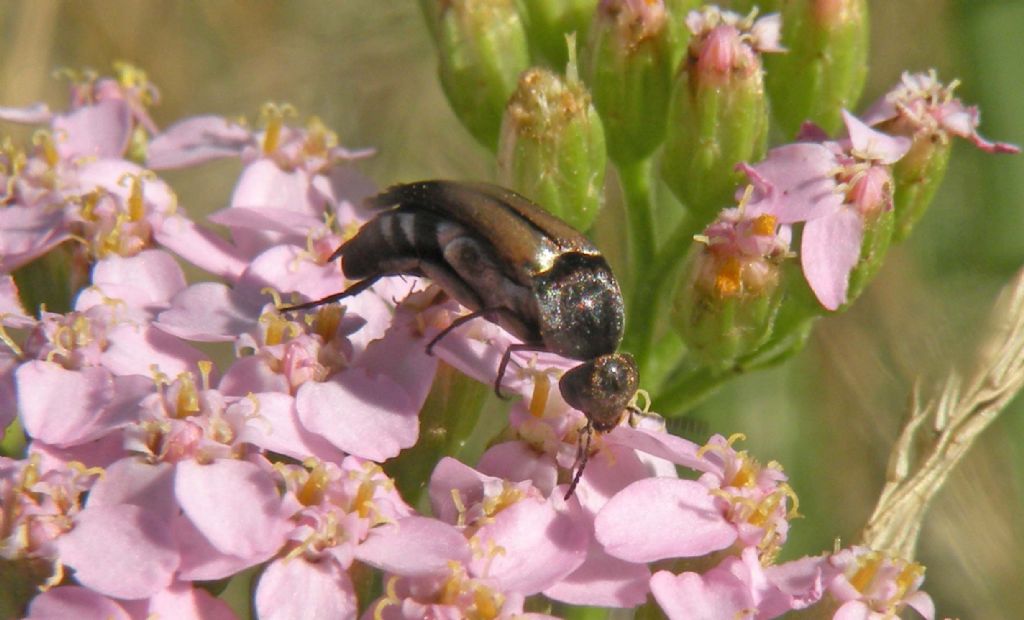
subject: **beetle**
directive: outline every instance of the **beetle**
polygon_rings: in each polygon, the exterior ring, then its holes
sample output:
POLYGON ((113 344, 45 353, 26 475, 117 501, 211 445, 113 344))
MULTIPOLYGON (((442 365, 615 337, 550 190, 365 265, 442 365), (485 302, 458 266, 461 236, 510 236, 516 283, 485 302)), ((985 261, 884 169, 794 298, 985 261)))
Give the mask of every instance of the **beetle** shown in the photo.
POLYGON ((487 183, 434 180, 395 185, 366 200, 368 206, 381 211, 330 256, 329 260, 341 259, 342 272, 354 283, 342 291, 317 301, 281 308, 285 311, 307 309, 359 294, 384 276, 403 275, 426 276, 471 312, 456 319, 427 344, 427 353, 447 334, 473 319, 486 318, 522 340, 505 349, 493 388, 501 398, 501 381, 514 351, 547 351, 582 362, 562 375, 558 388, 567 403, 587 415, 577 460, 578 467, 565 498, 571 497, 583 473, 593 432, 606 433, 637 411, 631 404, 639 385, 638 368, 631 354, 617 352, 624 330, 624 306, 619 286, 601 253, 581 232, 513 191, 487 183))

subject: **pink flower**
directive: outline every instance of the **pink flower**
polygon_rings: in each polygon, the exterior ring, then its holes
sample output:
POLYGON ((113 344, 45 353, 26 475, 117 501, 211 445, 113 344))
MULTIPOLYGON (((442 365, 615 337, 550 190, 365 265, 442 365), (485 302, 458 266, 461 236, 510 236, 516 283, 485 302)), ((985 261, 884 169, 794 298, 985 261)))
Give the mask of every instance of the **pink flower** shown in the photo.
POLYGON ((430 495, 433 512, 441 520, 456 526, 469 541, 475 557, 468 563, 470 574, 491 580, 504 591, 530 595, 545 590, 571 573, 582 564, 589 541, 588 523, 579 510, 567 507, 557 494, 547 498, 528 482, 512 482, 482 474, 450 457, 445 457, 438 464, 430 479, 430 495))
POLYGON ((900 614, 908 605, 924 618, 931 620, 935 614, 934 604, 929 595, 919 589, 924 580, 924 567, 914 562, 910 562, 862 547, 855 546, 838 552, 828 557, 828 564, 835 570, 827 585, 829 594, 839 606, 834 616, 838 620, 850 620, 854 618, 867 618, 871 620, 879 620, 900 614))
POLYGON ((792 610, 802 609, 819 600, 823 594, 821 558, 806 558, 777 566, 763 567, 754 548, 747 547, 739 557, 731 556, 704 573, 686 572, 676 575, 662 570, 651 577, 651 591, 666 615, 673 620, 715 620, 719 618, 755 618, 762 620, 778 617, 792 610))
MULTIPOLYGON (((322 232, 311 238, 310 231, 322 227, 323 216, 328 210, 335 212, 341 225, 352 225, 354 216, 362 220, 360 202, 375 191, 373 185, 344 165, 351 160, 372 155, 372 150, 352 151, 339 146, 337 136, 314 117, 303 130, 285 124, 286 117, 296 114, 291 107, 267 104, 261 112, 265 129, 261 132, 253 132, 218 117, 198 117, 182 121, 154 139, 149 147, 148 164, 157 170, 192 165, 220 157, 239 156, 245 165, 230 201, 230 208, 213 215, 210 220, 230 228, 235 249, 243 259, 251 259, 272 245, 283 244, 306 245, 307 239, 323 237, 322 232)), ((208 264, 201 255, 192 255, 189 259, 204 267, 208 264)), ((321 255, 328 257, 333 247, 321 255)))
POLYGON ((753 14, 745 17, 728 10, 722 10, 715 6, 706 6, 699 10, 690 11, 686 18, 686 25, 692 34, 689 55, 697 60, 697 71, 711 79, 734 79, 733 73, 747 74, 759 70, 761 65, 758 54, 785 51, 779 44, 781 21, 779 14, 769 14, 755 20, 753 14))
POLYGON ((70 109, 62 114, 52 114, 44 104, 35 104, 26 108, 0 108, 0 119, 23 123, 50 123, 57 154, 66 161, 78 161, 88 158, 119 158, 127 155, 137 128, 149 133, 156 133, 157 129, 145 108, 159 100, 159 93, 143 71, 126 63, 115 63, 116 78, 100 78, 89 71, 80 76, 69 74, 73 80, 70 91, 70 109))
POLYGON ((255 595, 256 609, 261 618, 323 617, 354 617, 357 609, 355 589, 348 571, 355 560, 401 575, 430 578, 445 573, 450 562, 465 560, 469 555, 468 545, 456 530, 438 521, 416 516, 395 491, 393 483, 376 464, 348 456, 339 466, 328 463, 319 463, 310 467, 278 466, 287 487, 288 499, 298 507, 292 519, 293 526, 281 557, 271 562, 261 576, 255 595))
POLYGON ((554 616, 544 614, 523 612, 524 596, 505 592, 491 579, 471 576, 464 565, 452 561, 447 575, 438 577, 393 578, 388 581, 386 595, 374 602, 362 616, 362 620, 419 620, 424 618, 434 620, 461 620, 467 618, 492 618, 504 620, 555 620, 554 616))
POLYGON ((674 557, 698 557, 736 545, 740 548, 755 547, 760 556, 769 559, 777 554, 788 533, 788 521, 795 513, 795 507, 786 507, 795 497, 778 465, 772 462, 764 468, 744 452, 737 452, 731 445, 738 435, 728 441, 716 434, 698 454, 705 460, 703 476, 697 481, 665 478, 652 478, 634 482, 611 498, 598 513, 595 522, 596 536, 608 554, 631 562, 647 562, 674 557))
POLYGON ((976 106, 967 106, 954 96, 958 81, 945 85, 938 81, 935 70, 926 73, 903 73, 900 84, 895 87, 873 104, 863 116, 865 123, 873 126, 882 125, 886 130, 899 135, 913 136, 915 140, 935 134, 943 136, 953 135, 966 139, 979 149, 992 153, 1017 153, 1021 150, 1015 145, 984 140, 977 132, 981 114, 976 106))
POLYGON ((800 142, 772 149, 765 160, 753 166, 743 164, 739 167, 751 178, 755 188, 753 198, 746 207, 751 214, 772 214, 781 224, 804 223, 800 254, 804 275, 816 296, 826 309, 835 310, 846 302, 850 273, 859 261, 865 225, 881 212, 892 209, 892 181, 889 166, 905 154, 911 143, 905 138, 893 137, 874 131, 848 113, 843 113, 850 138, 839 142, 800 142))
POLYGON ((26 620, 54 620, 60 618, 74 618, 78 620, 124 620, 154 617, 164 617, 182 620, 232 620, 236 617, 228 605, 205 590, 180 582, 176 583, 144 600, 115 600, 80 586, 63 586, 46 591, 33 599, 26 620))
POLYGON ((137 506, 163 520, 182 552, 178 576, 183 579, 218 579, 265 560, 278 550, 288 529, 289 508, 281 498, 268 463, 255 451, 251 442, 266 432, 257 414, 259 404, 255 399, 231 398, 209 389, 198 389, 190 375, 185 374, 142 401, 138 419, 123 429, 125 456, 109 465, 102 482, 94 487, 88 507, 129 504, 137 506))

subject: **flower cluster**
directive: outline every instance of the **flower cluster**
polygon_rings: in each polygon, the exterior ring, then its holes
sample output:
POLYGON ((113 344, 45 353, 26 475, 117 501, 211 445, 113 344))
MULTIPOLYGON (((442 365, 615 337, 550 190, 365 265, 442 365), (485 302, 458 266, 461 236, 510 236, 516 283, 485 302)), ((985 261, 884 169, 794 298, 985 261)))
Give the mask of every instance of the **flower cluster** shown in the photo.
MULTIPOLYGON (((262 566, 253 602, 260 617, 356 616, 362 608, 375 617, 509 617, 522 614, 526 598, 539 594, 566 603, 628 607, 642 604, 652 590, 672 610, 670 580, 696 575, 702 595, 712 605, 715 571, 687 572, 687 568, 770 563, 785 540, 796 499, 779 465, 762 466, 717 435, 704 447, 666 433, 653 416, 594 439, 587 471, 572 499, 562 499, 585 419, 550 388, 567 364, 551 354, 516 357, 504 387, 526 397, 513 407, 506 439, 489 447, 474 468, 451 457, 440 459, 428 477, 430 517, 416 513, 381 466, 418 442, 418 419, 439 362, 424 352, 425 343, 461 310, 421 282, 386 280, 340 306, 323 306, 296 316, 276 310, 282 296, 321 297, 345 286, 343 275, 325 258, 366 219, 359 202, 373 187, 349 166, 358 153, 342 149, 321 125, 285 125, 284 107, 267 106, 259 133, 212 116, 189 119, 148 137, 146 163, 152 168, 193 165, 214 157, 239 156, 245 164, 228 208, 210 218, 230 230, 230 241, 218 240, 205 225, 188 220, 166 183, 130 159, 124 136, 96 123, 69 126, 66 118, 101 113, 109 99, 74 97, 68 113, 31 119, 50 123, 37 134, 78 148, 11 156, 29 163, 10 170, 8 203, 0 215, 40 223, 27 229, 4 226, 3 256, 12 269, 56 251, 89 267, 88 281, 67 313, 24 311, 14 276, 4 278, 4 390, 11 395, 3 426, 16 418, 29 440, 23 458, 2 460, 3 557, 37 576, 27 617, 74 613, 84 617, 131 617, 138 614, 228 618, 229 609, 197 583, 226 579, 253 566, 262 566), (187 285, 174 254, 224 279, 187 285), (219 369, 195 344, 229 342, 234 355, 219 369), (386 588, 367 600, 365 596, 371 569, 382 571, 386 588), (675 558, 679 573, 652 573, 649 564, 675 558), (48 194, 25 191, 44 175, 48 194), (676 466, 691 469, 699 480, 679 478, 676 466)), ((439 342, 437 357, 484 383, 492 384, 501 352, 512 342, 506 331, 478 321, 439 342)), ((793 592, 788 584, 771 586, 773 612, 807 605, 825 592, 812 588, 793 592)))
MULTIPOLYGON (((116 77, 74 76, 68 109, 0 108, 0 120, 39 126, 28 145, 0 144, 0 476, 0 560, 22 576, 23 588, 9 588, 26 618, 233 618, 236 612, 217 596, 220 584, 255 578, 251 608, 259 618, 550 618, 571 604, 623 608, 658 605, 669 618, 773 617, 809 607, 837 617, 891 617, 909 606, 928 619, 935 616, 919 564, 860 547, 779 563, 798 501, 780 464, 763 464, 735 446, 742 436, 712 435, 702 445, 667 432, 662 419, 631 402, 631 421, 601 434, 552 387, 573 363, 549 353, 514 351, 500 387, 516 397, 504 426, 473 459, 462 454, 486 403, 476 383, 491 387, 514 338, 493 323, 476 319, 445 335, 429 355, 425 345, 466 312, 435 284, 416 277, 384 278, 341 303, 288 311, 286 305, 336 294, 350 284, 331 257, 372 215, 363 204, 377 189, 354 165, 373 151, 349 149, 317 118, 299 124, 291 106, 266 104, 256 123, 200 115, 160 129, 147 112, 159 93, 139 69, 118 64, 116 77), (221 158, 237 158, 242 168, 226 207, 199 222, 157 173, 221 158), (210 276, 188 283, 182 261, 210 276), (436 424, 458 415, 470 424, 436 424)), ((847 132, 836 138, 807 123, 795 142, 767 149, 768 111, 761 54, 785 51, 779 15, 744 17, 712 7, 680 14, 684 2, 601 0, 581 12, 594 12, 579 76, 573 47, 564 81, 555 67, 524 73, 528 44, 559 60, 561 48, 522 24, 544 24, 538 4, 452 2, 426 10, 442 56, 441 79, 457 113, 479 141, 499 151, 505 178, 553 197, 565 218, 589 226, 597 212, 606 161, 619 166, 628 205, 634 264, 631 334, 643 372, 649 364, 658 286, 679 262, 684 269, 670 317, 689 355, 678 368, 700 367, 711 382, 739 367, 754 367, 765 349, 795 351, 806 320, 848 306, 879 267, 895 230, 908 232, 931 197, 906 188, 937 183, 934 161, 945 161, 950 136, 962 136, 988 152, 1016 152, 977 136, 978 111, 961 105, 933 76, 910 76, 861 118, 839 109, 847 132), (657 252, 637 240, 655 241, 648 184, 656 152, 661 176, 689 211, 679 234, 657 252), (802 274, 785 266, 798 253, 802 274)), ((655 403, 674 391, 669 381, 654 393, 655 403)))

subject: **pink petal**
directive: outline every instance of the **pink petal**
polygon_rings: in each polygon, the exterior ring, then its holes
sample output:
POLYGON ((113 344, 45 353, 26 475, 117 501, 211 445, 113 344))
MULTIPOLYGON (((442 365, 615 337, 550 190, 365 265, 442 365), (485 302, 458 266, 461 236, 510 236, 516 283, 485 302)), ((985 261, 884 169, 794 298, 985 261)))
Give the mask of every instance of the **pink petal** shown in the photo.
POLYGON ((64 210, 43 208, 39 206, 22 206, 14 204, 0 209, 0 270, 8 273, 44 254, 68 238, 70 234, 64 222, 64 210))
POLYGON ((309 432, 298 423, 294 406, 294 399, 286 393, 258 392, 253 391, 259 407, 260 423, 247 427, 246 434, 242 439, 269 451, 289 456, 299 460, 314 456, 323 461, 340 462, 344 456, 343 452, 320 436, 309 432))
POLYGON ((577 506, 575 513, 556 511, 551 503, 535 498, 526 498, 502 510, 477 532, 476 537, 487 548, 491 543, 504 551, 492 557, 478 560, 474 563, 486 569, 481 572, 499 583, 502 589, 528 595, 540 592, 556 584, 575 571, 585 561, 590 541, 589 522, 577 506))
POLYGON ((696 481, 658 478, 637 481, 613 497, 596 516, 595 533, 598 540, 609 554, 632 562, 647 562, 673 557, 695 557, 726 548, 736 540, 736 532, 732 525, 723 518, 713 497, 704 486, 696 481))
POLYGON ((64 115, 60 115, 54 118, 52 124, 59 154, 64 160, 83 157, 116 158, 123 154, 128 145, 132 129, 132 117, 130 107, 122 100, 106 100, 93 105, 86 106, 64 115))
POLYGON ((37 102, 28 106, 22 107, 0 107, 0 119, 11 122, 26 124, 37 124, 50 122, 52 114, 47 105, 41 102, 37 102))
POLYGON ((124 440, 120 432, 112 432, 98 439, 82 444, 60 448, 41 442, 35 441, 31 443, 30 452, 34 455, 40 455, 42 469, 53 469, 65 466, 72 461, 76 461, 88 467, 106 467, 125 457, 124 440))
POLYGON ((231 342, 239 335, 256 329, 262 302, 250 300, 222 284, 211 282, 200 282, 186 289, 173 298, 171 309, 160 313, 155 324, 162 330, 185 339, 213 342, 231 342))
POLYGON ((186 167, 220 158, 238 156, 243 148, 251 143, 253 139, 249 130, 224 118, 215 116, 199 116, 180 121, 172 125, 151 140, 147 150, 147 166, 155 170, 186 167))
MULTIPOLYGON (((0 315, 14 315, 18 318, 27 318, 27 314, 21 302, 16 283, 10 274, 0 275, 0 315)), ((9 317, 4 316, 4 321, 9 320, 9 317)), ((9 322, 4 324, 10 326, 9 322)))
POLYGON ((396 575, 409 576, 444 575, 449 569, 449 561, 464 563, 470 559, 469 544, 460 532, 452 526, 435 519, 415 516, 401 518, 395 524, 387 524, 371 529, 369 537, 355 549, 355 557, 368 564, 396 575))
MULTIPOLYGON (((100 289, 106 297, 123 300, 130 306, 145 308, 155 307, 162 310, 168 306, 171 298, 186 287, 186 281, 181 268, 171 255, 161 250, 146 250, 133 257, 112 256, 101 260, 93 267, 92 286, 100 289)), ((82 310, 86 309, 79 300, 76 304, 76 309, 82 310)))
POLYGON ((145 508, 157 514, 172 515, 179 509, 174 494, 174 481, 175 467, 169 463, 161 463, 151 464, 140 458, 129 457, 121 459, 107 467, 102 477, 98 479, 91 489, 88 499, 88 507, 129 504, 145 508))
POLYGON ((166 589, 156 594, 147 601, 144 609, 140 609, 136 617, 183 620, 236 620, 236 616, 227 603, 215 597, 205 590, 187 583, 177 582, 166 589))
POLYGON ((636 450, 607 441, 601 450, 590 458, 576 493, 577 498, 582 506, 592 514, 596 514, 610 499, 635 482, 650 478, 654 472, 650 466, 640 458, 636 450))
POLYGON ((154 367, 167 376, 174 377, 184 372, 191 372, 198 375, 198 362, 209 359, 207 355, 176 337, 150 326, 140 326, 122 323, 108 332, 108 346, 100 356, 100 363, 116 375, 120 376, 133 375, 150 376, 154 367))
POLYGON ((419 433, 418 408, 414 406, 402 385, 385 376, 372 377, 364 369, 352 368, 335 375, 327 382, 319 383, 308 382, 301 386, 296 395, 296 409, 300 420, 305 428, 324 437, 333 444, 348 453, 379 462, 395 456, 402 450, 415 444, 419 433))
POLYGON ((72 618, 76 620, 133 620, 124 608, 103 595, 80 586, 68 585, 58 587, 41 593, 32 600, 25 620, 64 620, 72 618))
POLYGON ((719 620, 725 618, 735 618, 746 617, 745 611, 757 609, 745 586, 726 573, 719 572, 707 580, 696 573, 688 572, 677 576, 667 571, 661 571, 652 576, 650 586, 653 595, 670 620, 719 620))
POLYGON ((835 192, 836 186, 833 174, 837 164, 834 154, 824 145, 813 143, 794 143, 772 149, 767 158, 753 167, 764 181, 774 189, 772 205, 767 211, 777 217, 780 223, 786 224, 809 220, 826 215, 839 207, 843 201, 843 197, 835 192))
MULTIPOLYGON (((779 593, 787 598, 787 609, 800 609, 808 606, 820 600, 824 591, 824 583, 823 572, 828 566, 827 556, 813 556, 765 567, 764 571, 769 581, 779 593)), ((762 602, 762 608, 766 607, 762 602)))
POLYGON ((106 369, 95 367, 74 371, 67 370, 54 363, 35 360, 23 364, 16 372, 19 408, 26 431, 34 438, 47 443, 62 446, 81 444, 104 435, 120 425, 133 419, 134 409, 139 400, 152 390, 152 382, 146 376, 114 378, 106 369))
POLYGON ((214 547, 186 516, 180 515, 172 521, 171 530, 181 552, 181 563, 177 574, 178 579, 189 581, 206 581, 224 579, 252 566, 254 562, 252 558, 246 558, 225 554, 214 547))
MULTIPOLYGON (((273 283, 274 288, 283 293, 296 292, 307 299, 314 300, 319 299, 345 289, 346 281, 337 263, 319 264, 305 257, 308 251, 293 245, 278 245, 270 248, 254 258, 248 268, 248 275, 273 283)), ((356 299, 346 299, 344 303, 349 307, 356 299)), ((376 297, 371 294, 357 296, 359 299, 376 297)))
MULTIPOLYGON (((369 343, 356 362, 358 366, 366 369, 372 374, 379 374, 393 380, 402 386, 410 401, 410 406, 418 412, 422 407, 431 388, 436 370, 437 358, 426 353, 424 340, 413 333, 413 325, 395 321, 382 338, 369 343)), ((371 320, 381 317, 371 316, 371 320)))
MULTIPOLYGON (((77 177, 81 191, 88 191, 97 187, 102 188, 124 200, 128 200, 132 191, 131 183, 124 182, 126 177, 147 176, 144 169, 138 165, 123 159, 97 159, 84 164, 79 169, 77 177)), ((177 198, 165 181, 157 178, 144 178, 142 185, 143 201, 160 213, 167 214, 173 212, 177 204, 177 198)))
POLYGON ((622 608, 634 607, 643 603, 647 597, 650 571, 646 565, 632 563, 607 555, 595 541, 590 547, 585 562, 568 577, 543 592, 547 597, 570 604, 622 608))
POLYGON ((281 233, 290 236, 301 242, 311 230, 324 228, 324 222, 322 218, 314 215, 285 208, 264 207, 260 208, 232 207, 218 211, 208 217, 209 221, 232 229, 241 229, 281 233))
POLYGON ((801 248, 801 263, 804 275, 819 301, 826 309, 834 311, 846 302, 850 273, 859 260, 863 235, 863 222, 860 216, 854 209, 844 208, 829 216, 810 221, 805 224, 801 248))
MULTIPOLYGON (((289 171, 280 169, 272 160, 258 159, 249 165, 242 171, 231 199, 231 206, 253 209, 266 208, 285 209, 317 217, 324 212, 323 200, 313 200, 310 191, 311 178, 309 173, 301 169, 289 171)), ((244 254, 251 257, 276 244, 279 236, 261 231, 252 231, 246 228, 232 229, 232 236, 244 254)))
POLYGON ((154 233, 154 237, 159 243, 190 263, 197 266, 214 275, 234 282, 245 269, 248 263, 248 255, 234 247, 217 234, 198 225, 191 220, 180 215, 171 215, 162 220, 158 229, 154 233))
POLYGON ((932 620, 935 616, 935 607, 934 602, 928 594, 922 591, 917 591, 905 598, 906 603, 927 620, 932 620))
POLYGON ((257 355, 249 355, 240 358, 233 362, 218 384, 217 389, 224 395, 245 396, 251 392, 255 393, 266 392, 279 392, 286 395, 290 392, 291 386, 285 376, 272 370, 264 357, 257 355))
POLYGON ((705 459, 696 455, 701 447, 688 440, 666 432, 642 428, 634 428, 625 424, 621 424, 609 433, 608 438, 618 444, 635 449, 696 471, 705 472, 719 470, 705 459))
POLYGON ((186 515, 215 548, 227 554, 250 559, 255 563, 267 558, 283 544, 286 533, 291 527, 287 515, 282 514, 282 502, 273 479, 255 464, 236 460, 219 460, 207 465, 186 461, 178 464, 175 482, 175 494, 186 515))
POLYGON ((75 577, 78 582, 98 592, 117 598, 133 599, 149 597, 168 586, 179 563, 179 553, 165 521, 152 512, 137 506, 123 504, 115 505, 88 507, 76 516, 74 528, 56 541, 61 560, 75 570, 75 577))
POLYGON ((873 129, 856 117, 844 109, 842 114, 853 148, 858 155, 867 155, 870 159, 879 161, 885 164, 892 164, 902 158, 910 148, 912 143, 908 138, 888 135, 873 129))
POLYGON ((871 609, 864 603, 858 600, 851 600, 841 605, 832 616, 832 620, 873 620, 874 615, 871 609))
POLYGON ((256 612, 260 620, 290 620, 298 618, 306 618, 314 620, 339 618, 355 618, 357 613, 356 595, 350 577, 333 561, 309 562, 300 556, 291 560, 283 559, 273 561, 261 575, 255 593, 256 612))
POLYGON ((558 470, 553 457, 547 454, 540 454, 524 441, 508 441, 491 446, 480 458, 477 468, 481 473, 514 481, 529 481, 546 496, 551 494, 557 483, 558 470))

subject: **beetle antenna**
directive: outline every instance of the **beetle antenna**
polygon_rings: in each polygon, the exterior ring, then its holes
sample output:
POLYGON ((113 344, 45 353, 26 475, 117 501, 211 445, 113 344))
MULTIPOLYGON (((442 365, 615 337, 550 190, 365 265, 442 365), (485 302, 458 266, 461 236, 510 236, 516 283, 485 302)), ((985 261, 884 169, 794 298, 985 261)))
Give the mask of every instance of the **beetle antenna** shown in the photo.
POLYGON ((572 496, 581 478, 588 460, 593 432, 593 427, 592 423, 589 419, 582 432, 584 436, 578 441, 576 463, 573 465, 576 470, 570 485, 564 497, 566 501, 572 496))

